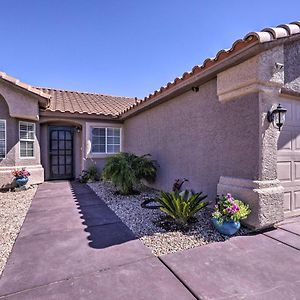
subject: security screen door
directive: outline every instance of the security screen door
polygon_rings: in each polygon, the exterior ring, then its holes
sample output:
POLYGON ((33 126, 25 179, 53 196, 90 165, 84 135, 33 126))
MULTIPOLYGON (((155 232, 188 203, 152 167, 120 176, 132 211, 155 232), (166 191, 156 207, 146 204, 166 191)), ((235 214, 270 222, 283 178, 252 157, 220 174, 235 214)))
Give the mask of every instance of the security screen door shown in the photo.
POLYGON ((71 179, 74 177, 73 170, 73 127, 61 127, 49 126, 49 143, 50 147, 49 152, 50 158, 49 156, 50 168, 50 179, 71 179))

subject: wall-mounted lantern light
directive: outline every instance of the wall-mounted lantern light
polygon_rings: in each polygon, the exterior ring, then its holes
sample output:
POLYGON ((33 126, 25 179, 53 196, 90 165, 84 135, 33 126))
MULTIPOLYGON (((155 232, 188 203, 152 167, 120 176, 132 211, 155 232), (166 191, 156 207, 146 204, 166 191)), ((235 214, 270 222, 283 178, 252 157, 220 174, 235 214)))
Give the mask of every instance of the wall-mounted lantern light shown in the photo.
POLYGON ((278 104, 277 108, 269 111, 267 115, 267 118, 270 123, 274 123, 272 124, 280 131, 285 121, 285 117, 287 110, 280 105, 282 104, 278 104))
POLYGON ((80 126, 76 126, 76 132, 79 133, 82 131, 82 127, 80 126))
POLYGON ((192 89, 193 92, 198 92, 199 91, 199 87, 197 86, 193 86, 192 89))

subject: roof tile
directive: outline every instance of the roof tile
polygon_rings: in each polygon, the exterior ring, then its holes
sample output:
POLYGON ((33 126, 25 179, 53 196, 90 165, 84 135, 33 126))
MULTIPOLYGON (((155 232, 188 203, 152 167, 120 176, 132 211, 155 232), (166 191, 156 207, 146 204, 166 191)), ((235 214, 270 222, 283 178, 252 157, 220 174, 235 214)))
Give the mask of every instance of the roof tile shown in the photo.
POLYGON ((0 70, 0 78, 17 86, 28 91, 37 95, 43 98, 49 99, 51 96, 48 95, 50 94, 43 93, 43 91, 37 89, 28 84, 22 82, 18 79, 8 75, 4 72, 1 72, 0 70))
POLYGON ((101 94, 72 91, 56 89, 37 87, 36 89, 51 96, 49 107, 45 110, 50 111, 69 112, 71 113, 92 114, 110 116, 115 117, 119 115, 121 111, 123 111, 127 108, 136 103, 137 99, 128 97, 105 95, 101 94))
MULTIPOLYGON (((286 24, 280 25, 274 28, 270 27, 258 32, 251 32, 245 35, 245 37, 234 42, 230 49, 223 49, 218 52, 214 58, 208 58, 200 65, 194 66, 190 72, 185 72, 182 76, 175 78, 172 82, 168 82, 166 85, 151 93, 141 101, 138 102, 134 107, 138 106, 139 104, 151 99, 162 93, 167 90, 171 89, 178 84, 183 81, 205 70, 219 62, 227 58, 233 54, 243 49, 252 44, 257 43, 263 43, 270 42, 274 40, 286 37, 300 33, 300 21, 297 21, 286 24)), ((127 107, 118 115, 121 115, 126 112, 132 109, 127 107)))

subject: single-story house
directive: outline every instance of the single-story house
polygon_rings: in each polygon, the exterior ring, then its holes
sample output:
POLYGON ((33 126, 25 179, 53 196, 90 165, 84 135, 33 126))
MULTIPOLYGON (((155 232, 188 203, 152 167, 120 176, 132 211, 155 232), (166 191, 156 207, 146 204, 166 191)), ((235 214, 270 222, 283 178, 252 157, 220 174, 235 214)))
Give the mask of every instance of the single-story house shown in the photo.
POLYGON ((215 57, 208 59, 143 99, 130 98, 30 86, 4 73, 0 72, 0 187, 8 187, 13 180, 11 172, 16 168, 26 167, 32 174, 30 182, 37 183, 53 179, 70 179, 78 177, 83 170, 95 163, 101 170, 107 157, 119 151, 132 152, 138 154, 150 153, 160 166, 155 187, 169 190, 175 178, 188 178, 193 189, 204 191, 212 200, 216 195, 229 192, 250 204, 252 212, 247 224, 256 228, 267 227, 285 218, 300 214, 300 21, 256 32, 251 32, 242 39, 235 41, 230 49, 219 51, 215 57), (287 109, 285 122, 282 128, 278 128, 278 104, 287 109), (272 115, 277 121, 272 122, 272 115))

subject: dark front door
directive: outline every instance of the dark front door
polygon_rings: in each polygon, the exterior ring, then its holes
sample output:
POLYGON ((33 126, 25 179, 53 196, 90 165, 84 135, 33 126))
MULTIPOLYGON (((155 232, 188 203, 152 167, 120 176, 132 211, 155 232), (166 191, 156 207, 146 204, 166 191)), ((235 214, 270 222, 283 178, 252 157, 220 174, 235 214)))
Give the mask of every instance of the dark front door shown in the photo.
POLYGON ((49 126, 49 143, 50 147, 49 151, 50 155, 49 159, 50 163, 50 179, 71 179, 74 177, 73 174, 73 127, 63 127, 49 126))

